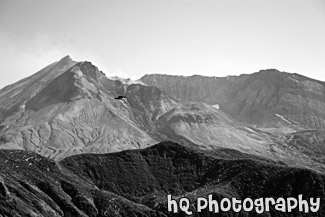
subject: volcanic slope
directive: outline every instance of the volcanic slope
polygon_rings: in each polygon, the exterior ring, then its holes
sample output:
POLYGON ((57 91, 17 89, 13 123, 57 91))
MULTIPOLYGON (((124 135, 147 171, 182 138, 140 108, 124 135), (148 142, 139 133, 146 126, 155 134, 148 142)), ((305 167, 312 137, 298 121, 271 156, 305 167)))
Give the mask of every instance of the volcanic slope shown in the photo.
POLYGON ((181 99, 189 101, 203 102, 218 107, 232 117, 239 121, 255 125, 260 128, 280 128, 279 132, 292 132, 309 129, 325 129, 325 83, 297 74, 293 74, 279 71, 275 69, 270 69, 251 74, 245 74, 238 76, 216 77, 208 77, 196 75, 187 77, 183 76, 159 75, 158 74, 146 75, 140 80, 149 85, 153 85, 158 87, 162 90, 181 99))
POLYGON ((197 145, 205 149, 213 149, 219 147, 226 147, 270 157, 275 156, 269 152, 268 144, 272 142, 267 134, 261 133, 234 121, 221 111, 203 103, 191 104, 185 103, 177 98, 169 95, 154 86, 147 86, 139 84, 125 84, 118 80, 110 80, 95 66, 88 62, 75 62, 68 56, 49 66, 32 76, 0 90, 1 113, 0 134, 0 148, 13 149, 26 149, 56 159, 61 159, 66 156, 81 153, 105 153, 144 147, 154 144, 158 141, 169 139, 179 142, 197 145))
POLYGON ((0 90, 0 100, 1 104, 0 115, 1 119, 0 132, 0 148, 30 150, 55 159, 61 159, 65 156, 80 153, 104 153, 136 148, 145 147, 167 138, 156 133, 153 122, 162 114, 173 108, 177 103, 174 97, 170 97, 161 92, 157 87, 149 87, 137 84, 125 85, 113 80, 108 79, 105 75, 89 62, 80 62, 76 63, 67 56, 60 61, 49 66, 32 76, 0 90), (125 94, 127 99, 119 100, 114 99, 120 94, 125 94))
MULTIPOLYGON (((325 113, 325 83, 297 74, 283 72, 273 69, 260 71, 256 73, 237 76, 229 76, 222 78, 201 76, 197 75, 188 77, 184 76, 159 75, 157 74, 144 76, 141 81, 150 85, 154 85, 170 94, 186 101, 204 102, 229 115, 240 123, 233 124, 238 128, 245 129, 250 136, 256 139, 263 137, 269 139, 260 141, 263 145, 258 147, 266 148, 274 155, 274 159, 281 159, 291 165, 308 165, 308 168, 324 172, 324 161, 323 157, 325 153, 323 140, 325 113)), ((169 130, 176 135, 181 135, 187 139, 191 134, 197 137, 189 137, 199 144, 211 144, 210 141, 216 141, 215 145, 223 136, 228 136, 233 141, 239 137, 248 138, 237 132, 231 135, 233 131, 223 132, 224 128, 216 130, 209 126, 210 132, 202 129, 201 123, 189 124, 184 123, 184 116, 176 110, 172 110, 159 119, 166 122, 169 127, 159 128, 165 131, 169 130), (170 115, 175 116, 171 119, 170 115)), ((251 144, 255 144, 251 139, 244 143, 244 148, 239 141, 234 146, 241 151, 256 154, 261 153, 261 149, 250 149, 251 144)), ((184 113, 186 117, 193 116, 193 111, 184 113)))
POLYGON ((211 151, 221 148, 229 148, 270 159, 274 159, 285 162, 291 165, 312 168, 317 171, 324 171, 324 162, 318 156, 324 153, 320 145, 316 146, 309 146, 307 137, 312 134, 305 134, 305 143, 290 143, 290 135, 278 136, 259 130, 232 119, 221 110, 208 104, 197 102, 185 102, 173 96, 168 95, 155 86, 147 86, 135 83, 129 83, 125 84, 121 81, 108 79, 97 67, 88 62, 73 62, 69 56, 49 66, 32 76, 0 90, 1 111, 0 136, 0 149, 23 149, 35 152, 54 159, 59 160, 67 156, 82 153, 107 153, 130 149, 137 149, 155 144, 157 141, 170 140, 199 147, 211 151), (308 148, 312 147, 316 150, 307 152, 308 148))

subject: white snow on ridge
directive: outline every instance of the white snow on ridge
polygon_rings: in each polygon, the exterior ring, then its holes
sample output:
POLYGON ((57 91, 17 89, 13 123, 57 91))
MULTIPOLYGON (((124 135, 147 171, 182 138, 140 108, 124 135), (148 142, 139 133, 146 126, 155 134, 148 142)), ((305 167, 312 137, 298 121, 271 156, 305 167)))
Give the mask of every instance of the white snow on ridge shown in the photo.
POLYGON ((283 116, 279 114, 275 114, 275 116, 279 117, 279 118, 288 123, 291 124, 291 122, 283 117, 283 116))
POLYGON ((211 106, 217 109, 219 109, 219 104, 214 104, 216 105, 213 105, 211 106))

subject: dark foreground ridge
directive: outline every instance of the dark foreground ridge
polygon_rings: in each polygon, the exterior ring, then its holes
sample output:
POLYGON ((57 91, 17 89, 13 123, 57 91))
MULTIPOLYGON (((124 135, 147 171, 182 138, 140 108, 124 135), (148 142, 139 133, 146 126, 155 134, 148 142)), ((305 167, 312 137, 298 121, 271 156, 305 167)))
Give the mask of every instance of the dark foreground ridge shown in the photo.
POLYGON ((324 197, 325 176, 309 170, 289 167, 285 165, 257 158, 234 150, 222 149, 212 154, 186 147, 170 142, 162 142, 149 148, 138 150, 131 150, 108 154, 85 154, 68 157, 58 163, 31 152, 24 151, 0 150, 0 162, 2 166, 0 172, 0 216, 94 216, 126 216, 186 216, 185 213, 172 214, 167 212, 167 194, 171 194, 175 197, 185 196, 194 202, 196 197, 213 194, 215 199, 227 197, 246 198, 275 197, 296 197, 302 193, 304 198, 321 197, 321 206, 319 212, 306 214, 295 211, 291 213, 283 213, 275 210, 259 215, 253 212, 245 213, 246 212, 235 213, 229 212, 216 214, 205 212, 198 214, 194 212, 193 216, 325 216, 324 197))

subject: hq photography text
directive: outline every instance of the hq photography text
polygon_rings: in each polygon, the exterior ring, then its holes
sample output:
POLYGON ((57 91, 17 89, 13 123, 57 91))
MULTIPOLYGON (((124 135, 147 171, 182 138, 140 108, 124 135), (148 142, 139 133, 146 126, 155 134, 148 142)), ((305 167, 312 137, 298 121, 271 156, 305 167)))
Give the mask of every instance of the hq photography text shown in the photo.
POLYGON ((178 213, 179 212, 184 212, 188 215, 192 215, 194 213, 191 211, 201 212, 204 210, 208 209, 209 212, 217 213, 222 212, 239 212, 243 211, 250 212, 254 211, 259 214, 266 212, 269 212, 271 208, 278 211, 285 212, 291 212, 295 210, 306 213, 312 212, 314 213, 318 211, 320 207, 320 198, 315 198, 303 199, 302 194, 298 195, 298 198, 291 197, 285 198, 280 197, 275 199, 270 197, 264 198, 260 198, 256 199, 246 198, 242 200, 234 198, 224 198, 219 201, 213 199, 213 195, 211 194, 206 197, 198 197, 193 204, 188 198, 184 197, 176 199, 173 199, 171 194, 167 196, 167 200, 168 212, 178 213))

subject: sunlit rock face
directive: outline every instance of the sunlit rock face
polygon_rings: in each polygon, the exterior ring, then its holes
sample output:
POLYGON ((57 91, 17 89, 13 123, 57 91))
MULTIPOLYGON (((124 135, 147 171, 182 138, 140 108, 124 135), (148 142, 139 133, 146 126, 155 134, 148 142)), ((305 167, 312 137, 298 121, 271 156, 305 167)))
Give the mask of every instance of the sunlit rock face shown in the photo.
MULTIPOLYGON (((11 148, 31 150, 52 158, 59 159, 69 155, 86 152, 97 153, 103 153, 145 147, 156 142, 155 136, 149 134, 145 128, 136 121, 146 115, 156 117, 170 108, 168 103, 173 104, 173 99, 169 100, 161 94, 156 97, 152 105, 148 103, 148 112, 143 103, 133 100, 131 104, 126 100, 122 101, 113 99, 120 93, 121 85, 115 81, 107 79, 105 75, 89 62, 74 63, 68 56, 49 66, 32 76, 0 90, 1 113, 0 111, 1 123, 0 131, 1 143, 1 148, 11 148)), ((127 93, 135 99, 143 97, 142 87, 127 93)))
POLYGON ((325 86, 323 82, 312 79, 296 74, 285 73, 274 69, 268 70, 262 70, 256 73, 248 75, 230 76, 221 78, 215 77, 193 76, 188 77, 182 76, 158 75, 147 75, 140 79, 148 85, 153 85, 158 87, 162 90, 181 99, 189 101, 204 102, 213 105, 218 104, 220 109, 239 121, 265 128, 280 128, 287 132, 298 131, 302 129, 325 129, 325 86))

